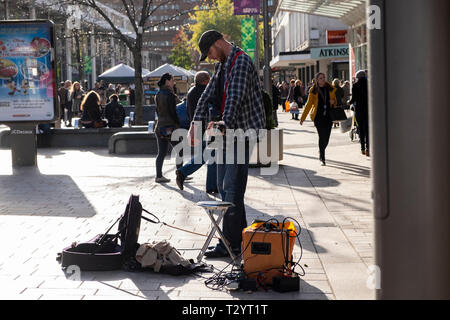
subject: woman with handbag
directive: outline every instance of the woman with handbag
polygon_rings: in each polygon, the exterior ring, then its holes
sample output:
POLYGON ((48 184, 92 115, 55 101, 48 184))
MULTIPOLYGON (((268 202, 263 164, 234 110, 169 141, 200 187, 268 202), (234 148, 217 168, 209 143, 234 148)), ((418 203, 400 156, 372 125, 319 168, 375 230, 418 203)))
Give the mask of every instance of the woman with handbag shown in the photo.
POLYGON ((336 89, 331 84, 326 81, 325 74, 319 72, 315 77, 315 83, 309 92, 308 99, 304 111, 300 120, 300 125, 303 125, 308 113, 316 128, 319 136, 319 152, 320 156, 319 159, 324 167, 326 165, 325 158, 325 150, 329 142, 332 128, 332 121, 330 115, 330 109, 336 105, 336 94, 335 96, 336 89))
MULTIPOLYGON (((156 175, 155 182, 160 183, 166 183, 170 182, 170 179, 165 178, 162 173, 162 166, 169 147, 169 142, 173 146, 177 143, 172 143, 171 138, 172 132, 180 127, 178 116, 176 110, 176 106, 180 101, 174 92, 175 79, 170 73, 164 73, 158 83, 159 90, 156 96, 156 110, 158 117, 155 128, 155 133, 157 142, 158 150, 156 161, 156 175)), ((182 165, 177 163, 177 167, 182 165)))
POLYGON ((293 116, 295 120, 299 120, 299 109, 303 107, 304 88, 303 87, 302 83, 300 80, 296 80, 293 92, 293 99, 295 103, 294 105, 293 116))

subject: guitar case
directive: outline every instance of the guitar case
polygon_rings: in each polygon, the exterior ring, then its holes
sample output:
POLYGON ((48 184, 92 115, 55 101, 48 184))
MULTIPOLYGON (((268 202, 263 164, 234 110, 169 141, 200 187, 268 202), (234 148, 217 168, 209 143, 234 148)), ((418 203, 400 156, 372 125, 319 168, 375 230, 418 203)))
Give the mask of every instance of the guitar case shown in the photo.
POLYGON ((106 271, 117 270, 128 267, 135 256, 136 252, 139 247, 138 241, 141 219, 154 223, 159 223, 158 219, 154 216, 158 221, 154 221, 148 218, 142 217, 142 206, 137 195, 131 195, 125 211, 119 218, 104 234, 100 234, 87 242, 79 243, 74 243, 69 247, 65 248, 61 253, 58 253, 57 259, 61 264, 62 268, 66 268, 69 266, 76 266, 83 271, 106 271), (118 232, 115 234, 109 234, 110 230, 118 223, 119 221, 118 232))

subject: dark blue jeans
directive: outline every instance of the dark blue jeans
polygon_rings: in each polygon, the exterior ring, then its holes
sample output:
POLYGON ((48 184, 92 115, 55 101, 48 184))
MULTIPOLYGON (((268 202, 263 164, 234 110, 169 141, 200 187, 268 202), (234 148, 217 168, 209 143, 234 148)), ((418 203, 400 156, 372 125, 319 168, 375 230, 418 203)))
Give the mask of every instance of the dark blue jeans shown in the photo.
MULTIPOLYGON (((191 160, 180 168, 178 170, 186 177, 192 174, 198 170, 206 163, 203 157, 203 152, 206 148, 206 144, 207 143, 203 142, 202 149, 202 154, 194 155, 191 160)), ((215 191, 217 188, 217 166, 215 163, 207 164, 206 191, 215 191)), ((214 157, 215 152, 213 150, 210 155, 214 157)))
MULTIPOLYGON (((250 148, 248 142, 245 142, 245 160, 243 164, 238 164, 237 149, 237 144, 235 141, 234 146, 234 163, 218 164, 217 167, 217 173, 218 189, 223 201, 233 203, 234 207, 229 208, 223 219, 223 231, 224 235, 230 243, 233 250, 237 249, 241 250, 242 236, 243 229, 247 227, 246 213, 245 211, 244 198, 247 184, 248 174, 250 148)), ((224 161, 226 158, 226 149, 224 152, 224 161)), ((220 242, 219 242, 219 247, 224 245, 220 242)))

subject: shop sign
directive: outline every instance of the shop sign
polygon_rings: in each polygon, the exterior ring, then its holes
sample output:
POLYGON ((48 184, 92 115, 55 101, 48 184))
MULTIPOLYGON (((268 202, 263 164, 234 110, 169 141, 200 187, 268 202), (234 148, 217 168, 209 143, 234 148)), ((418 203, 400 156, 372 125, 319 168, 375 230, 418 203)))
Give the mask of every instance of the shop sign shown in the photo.
POLYGON ((311 48, 311 59, 320 59, 339 58, 348 58, 349 56, 349 47, 347 46, 337 46, 333 47, 329 47, 315 48, 311 48))
POLYGON ((347 35, 348 31, 346 30, 327 30, 327 43, 330 44, 342 44, 347 43, 347 35))

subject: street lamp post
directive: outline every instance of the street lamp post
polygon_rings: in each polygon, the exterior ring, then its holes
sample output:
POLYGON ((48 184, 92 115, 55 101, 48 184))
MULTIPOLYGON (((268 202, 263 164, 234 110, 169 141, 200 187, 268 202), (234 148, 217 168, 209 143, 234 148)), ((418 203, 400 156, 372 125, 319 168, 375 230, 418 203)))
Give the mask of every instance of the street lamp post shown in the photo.
POLYGON ((270 31, 268 12, 268 0, 262 0, 263 4, 263 11, 264 33, 264 65, 263 69, 264 81, 264 87, 267 92, 271 95, 272 88, 271 81, 271 73, 270 62, 271 58, 270 31))

